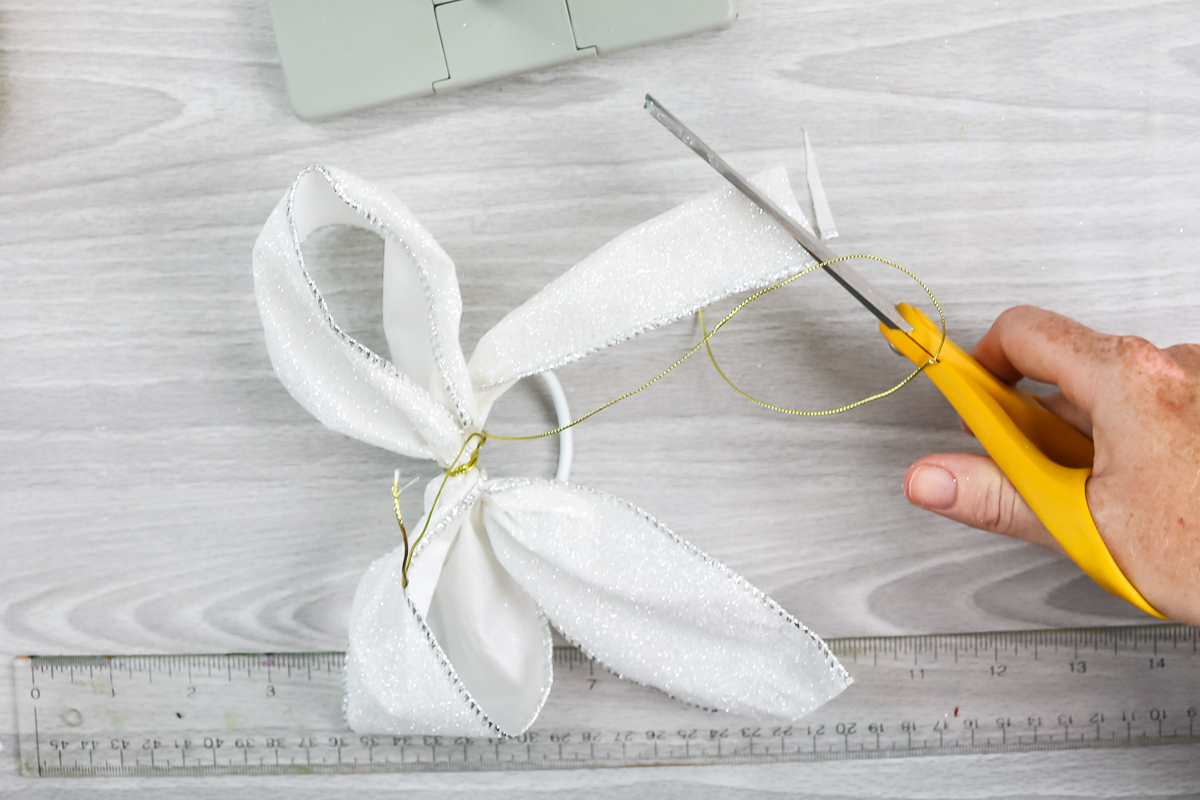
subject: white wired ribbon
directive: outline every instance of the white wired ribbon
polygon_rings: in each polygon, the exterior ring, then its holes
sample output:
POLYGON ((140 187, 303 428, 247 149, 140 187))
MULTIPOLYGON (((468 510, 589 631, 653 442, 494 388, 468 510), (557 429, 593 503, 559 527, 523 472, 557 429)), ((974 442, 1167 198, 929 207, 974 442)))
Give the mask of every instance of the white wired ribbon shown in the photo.
MULTIPOLYGON (((766 595, 635 507, 607 494, 552 479, 487 477, 482 467, 449 479, 411 564, 408 589, 402 588, 403 547, 374 561, 359 584, 351 612, 345 681, 347 721, 358 732, 484 736, 518 735, 534 723, 553 681, 551 626, 614 672, 701 707, 778 720, 796 720, 840 693, 851 679, 821 639, 766 595)), ((471 434, 481 430, 492 403, 518 379, 545 371, 684 316, 730 294, 766 286, 813 263, 808 253, 732 187, 694 199, 615 238, 514 310, 483 336, 468 363, 458 342, 461 301, 453 262, 428 232, 392 193, 339 170, 314 165, 301 174, 272 213, 253 250, 255 290, 271 359, 280 381, 300 404, 332 430, 396 453, 449 466, 471 434), (384 327, 391 359, 375 354, 338 327, 304 265, 301 244, 315 229, 336 224, 371 230, 385 241, 383 287, 384 327)), ((804 220, 782 167, 755 176, 751 181, 798 219, 804 220)), ((425 507, 429 510, 440 476, 425 489, 425 507)))

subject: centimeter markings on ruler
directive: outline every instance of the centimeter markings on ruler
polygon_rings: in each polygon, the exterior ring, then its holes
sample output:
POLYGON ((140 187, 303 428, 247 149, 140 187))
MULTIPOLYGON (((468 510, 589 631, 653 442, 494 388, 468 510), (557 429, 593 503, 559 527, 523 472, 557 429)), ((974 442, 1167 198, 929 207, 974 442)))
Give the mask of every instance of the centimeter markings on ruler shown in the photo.
POLYGON ((554 648, 554 689, 533 730, 512 738, 362 734, 349 731, 342 716, 342 653, 21 657, 15 661, 22 771, 29 776, 138 776, 554 769, 639 765, 749 763, 1200 744, 1200 630, 1169 623, 1136 627, 827 640, 856 680, 844 694, 796 724, 775 724, 710 712, 675 702, 658 691, 620 680, 570 646, 554 648))

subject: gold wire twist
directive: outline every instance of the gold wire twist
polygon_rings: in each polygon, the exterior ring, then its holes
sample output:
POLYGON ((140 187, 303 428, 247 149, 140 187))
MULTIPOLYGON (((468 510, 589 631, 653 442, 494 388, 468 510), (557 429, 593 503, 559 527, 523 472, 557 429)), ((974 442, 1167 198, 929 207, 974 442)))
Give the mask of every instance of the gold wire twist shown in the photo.
MULTIPOLYGON (((394 475, 392 491, 394 506, 394 512, 402 535, 404 546, 404 559, 403 563, 407 565, 409 554, 409 547, 408 534, 403 519, 402 512, 399 500, 400 489, 399 482, 399 469, 394 475)), ((402 588, 407 588, 408 584, 407 575, 407 568, 402 569, 402 588)))
MULTIPOLYGON (((485 432, 474 432, 467 437, 451 465, 444 470, 445 474, 429 510, 425 516, 425 521, 421 531, 413 543, 411 550, 407 548, 407 537, 405 555, 402 564, 402 585, 405 589, 408 584, 407 574, 414 554, 427 532, 435 510, 448 480, 452 477, 457 477, 468 472, 477 465, 479 451, 489 438, 485 432), (477 439, 479 443, 473 451, 468 461, 460 465, 459 462, 470 443, 477 439)), ((398 492, 395 488, 397 514, 399 516, 398 492)))
POLYGON ((664 370, 637 388, 625 393, 567 424, 542 433, 522 436, 501 436, 482 430, 469 435, 451 465, 444 470, 445 474, 428 513, 421 531, 410 550, 399 507, 398 484, 393 487, 396 514, 405 538, 405 555, 402 568, 403 587, 408 585, 407 573, 416 549, 427 533, 433 515, 448 480, 465 474, 477 466, 479 452, 488 439, 507 441, 527 441, 556 435, 637 394, 656 383, 697 352, 701 347, 705 347, 714 367, 728 385, 745 398, 762 407, 781 413, 806 416, 825 416, 850 410, 894 393, 909 383, 929 365, 936 363, 946 341, 946 324, 943 310, 928 286, 913 272, 889 260, 867 254, 844 256, 813 265, 778 283, 754 293, 742 301, 709 331, 704 321, 703 310, 698 311, 703 333, 703 339, 664 370), (899 383, 887 390, 837 408, 817 411, 798 410, 776 406, 753 397, 736 385, 721 369, 710 346, 710 340, 726 324, 751 303, 821 268, 856 258, 866 258, 880 262, 899 270, 918 283, 930 298, 938 312, 941 326, 941 339, 937 348, 928 361, 920 365, 899 383), (472 451, 467 461, 459 463, 471 442, 476 440, 478 444, 472 451))

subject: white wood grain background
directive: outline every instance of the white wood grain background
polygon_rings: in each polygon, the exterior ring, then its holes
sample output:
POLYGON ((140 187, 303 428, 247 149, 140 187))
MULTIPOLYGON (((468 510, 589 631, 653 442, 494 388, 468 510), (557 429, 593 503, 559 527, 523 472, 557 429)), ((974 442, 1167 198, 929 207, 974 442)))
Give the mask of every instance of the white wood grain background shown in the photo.
MULTIPOLYGON (((1200 340, 1200 221, 1200 8, 1193 2, 802 2, 747 0, 733 29, 312 125, 293 118, 287 102, 265 2, 0 2, 0 676, 15 654, 342 649, 352 590, 368 562, 395 545, 388 487, 392 468, 431 471, 325 430, 288 397, 271 372, 252 295, 250 250, 261 224, 298 170, 315 161, 336 165, 394 188, 457 261, 464 299, 463 342, 467 349, 507 311, 613 235, 721 182, 644 113, 640 97, 650 90, 746 172, 783 162, 803 186, 802 126, 810 130, 842 237, 838 250, 878 253, 915 269, 937 291, 955 339, 969 347, 1003 308, 1025 302, 1057 309, 1105 331, 1140 334, 1160 344, 1200 340)), ((905 467, 923 453, 974 447, 927 381, 855 413, 816 421, 779 418, 743 402, 699 359, 659 385, 577 430, 574 480, 628 498, 736 569, 825 636, 1131 623, 1143 617, 1093 586, 1070 562, 1023 544, 971 531, 910 508, 899 490, 905 467)), ((0 792, 34 797, 316 795, 365 796, 396 788, 436 797, 535 796, 586 789, 610 797, 1169 797, 1200 796, 1200 752, 1191 748, 749 768, 700 768, 534 775, 36 782, 17 778, 13 714, 0 712, 0 792)), ((833 282, 818 274, 785 296, 765 301, 716 344, 723 359, 752 391, 805 407, 836 405, 886 385, 904 368, 833 282)), ((308 248, 335 314, 354 333, 380 348, 380 245, 363 235, 331 231, 308 248)), ((683 322, 559 372, 579 413, 643 381, 696 341, 695 326, 683 322)), ((535 383, 515 389, 494 412, 492 430, 532 430, 550 422, 548 400, 535 383)), ((484 456, 492 474, 551 474, 554 445, 492 443, 484 456)), ((870 271, 906 299, 920 299, 900 277, 870 271)), ((10 678, 0 677, 0 709, 13 709, 10 678)))

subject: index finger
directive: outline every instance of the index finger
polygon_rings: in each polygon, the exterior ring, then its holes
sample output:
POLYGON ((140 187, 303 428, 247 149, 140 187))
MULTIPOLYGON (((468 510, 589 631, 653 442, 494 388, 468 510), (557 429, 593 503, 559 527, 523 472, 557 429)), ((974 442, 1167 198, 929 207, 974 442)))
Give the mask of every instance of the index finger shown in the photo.
POLYGON ((1013 384, 1024 377, 1058 386, 1064 397, 1087 415, 1092 415, 1095 388, 1103 363, 1103 355, 1111 351, 1113 337, 1095 331, 1065 316, 1032 306, 1019 306, 1007 310, 1000 315, 972 351, 973 357, 1000 379, 1013 384))

